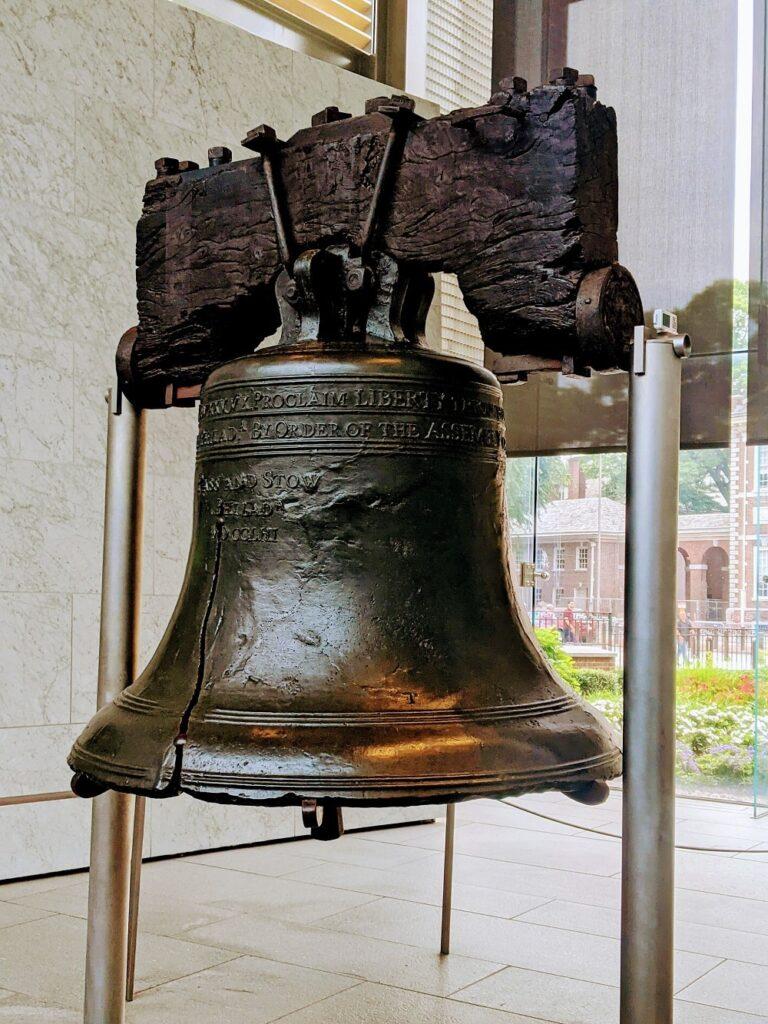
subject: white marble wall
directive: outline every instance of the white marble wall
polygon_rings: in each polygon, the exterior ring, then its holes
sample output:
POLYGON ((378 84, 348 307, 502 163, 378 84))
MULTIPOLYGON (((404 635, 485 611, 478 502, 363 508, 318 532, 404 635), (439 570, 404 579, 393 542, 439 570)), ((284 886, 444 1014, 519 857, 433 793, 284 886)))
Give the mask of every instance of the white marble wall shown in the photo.
MULTIPOLYGON (((247 155, 236 143, 251 126, 267 121, 283 136, 308 123, 312 113, 331 103, 359 113, 367 97, 386 91, 379 85, 162 0, 0 0, 0 303, 0 455, 4 480, 0 505, 0 798, 68 789, 67 749, 95 705, 106 409, 103 394, 112 381, 114 348, 123 330, 135 323, 134 232, 145 180, 153 175, 153 159, 164 154, 205 163, 208 145, 227 144, 237 157, 247 155)), ((142 649, 148 656, 167 620, 181 581, 190 531, 195 411, 151 413, 143 591, 142 649)), ((81 866, 87 860, 88 806, 76 800, 0 807, 0 879, 81 866)), ((184 798, 152 806, 146 851, 160 854, 294 834, 297 825, 292 811, 215 808, 184 798)))

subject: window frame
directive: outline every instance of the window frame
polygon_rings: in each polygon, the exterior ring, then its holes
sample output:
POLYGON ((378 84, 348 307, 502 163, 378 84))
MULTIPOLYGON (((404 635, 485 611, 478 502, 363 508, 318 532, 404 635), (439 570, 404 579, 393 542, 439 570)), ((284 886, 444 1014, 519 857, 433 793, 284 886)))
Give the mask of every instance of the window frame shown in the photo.
POLYGON ((419 32, 418 6, 424 0, 373 0, 372 40, 370 53, 360 50, 318 27, 304 22, 301 18, 271 6, 264 0, 175 0, 182 6, 199 12, 287 48, 327 62, 401 90, 413 90, 405 80, 415 74, 418 78, 418 67, 412 72, 410 66, 416 59, 416 48, 410 39, 413 27, 418 38, 419 32))

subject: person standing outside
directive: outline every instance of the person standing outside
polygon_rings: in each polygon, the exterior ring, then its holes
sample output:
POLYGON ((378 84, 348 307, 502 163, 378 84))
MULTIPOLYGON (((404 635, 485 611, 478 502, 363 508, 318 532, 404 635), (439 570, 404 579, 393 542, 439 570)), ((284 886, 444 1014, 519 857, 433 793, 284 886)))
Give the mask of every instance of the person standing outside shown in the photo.
POLYGON ((563 615, 563 639, 565 643, 575 643, 576 639, 575 626, 576 626, 575 617, 575 610, 574 601, 568 603, 563 615))
POLYGON ((676 625, 677 633, 677 656, 678 664, 685 665, 688 663, 690 652, 690 638, 692 627, 692 623, 689 617, 685 606, 678 607, 678 616, 676 625))

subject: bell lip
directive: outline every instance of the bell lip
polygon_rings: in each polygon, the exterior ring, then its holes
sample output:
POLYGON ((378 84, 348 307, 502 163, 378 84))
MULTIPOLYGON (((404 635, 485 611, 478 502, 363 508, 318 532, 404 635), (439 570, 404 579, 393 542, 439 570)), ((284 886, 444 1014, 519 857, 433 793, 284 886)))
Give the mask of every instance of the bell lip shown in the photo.
POLYGON ((66 762, 74 774, 79 774, 111 790, 144 796, 149 795, 160 798, 177 795, 179 791, 175 778, 175 747, 170 748, 156 772, 150 768, 124 764, 97 755, 83 747, 78 740, 74 743, 66 762))
POLYGON ((437 803, 451 803, 480 798, 498 798, 550 791, 567 792, 593 781, 610 781, 622 774, 622 754, 617 748, 600 756, 541 772, 538 776, 529 770, 517 773, 492 773, 484 781, 481 775, 468 775, 463 778, 447 776, 417 779, 399 778, 339 778, 335 786, 330 785, 327 777, 321 784, 316 777, 285 779, 264 776, 254 777, 252 785, 245 784, 242 776, 235 780, 210 775, 204 780, 194 780, 182 769, 180 777, 169 772, 153 783, 149 772, 143 773, 145 784, 115 772, 96 769, 71 755, 68 760, 72 769, 113 790, 146 797, 164 799, 186 793, 194 798, 213 803, 262 806, 298 806, 308 799, 330 801, 341 806, 416 806, 437 803))

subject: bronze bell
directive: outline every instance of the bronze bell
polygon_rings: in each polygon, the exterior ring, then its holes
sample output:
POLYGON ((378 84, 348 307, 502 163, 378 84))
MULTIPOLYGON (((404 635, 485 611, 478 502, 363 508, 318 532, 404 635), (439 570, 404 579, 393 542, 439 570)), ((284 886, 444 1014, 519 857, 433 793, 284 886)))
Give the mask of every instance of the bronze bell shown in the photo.
POLYGON ((286 344, 226 363, 210 376, 201 395, 193 540, 182 594, 159 648, 139 679, 93 718, 75 744, 69 759, 82 794, 106 787, 160 797, 185 792, 210 801, 259 804, 319 801, 332 810, 344 804, 415 804, 558 789, 584 800, 598 799, 621 767, 621 756, 609 724, 562 683, 544 658, 516 597, 508 563, 504 481, 504 427, 500 387, 490 371, 422 349, 388 345, 370 339, 356 346, 286 344))

